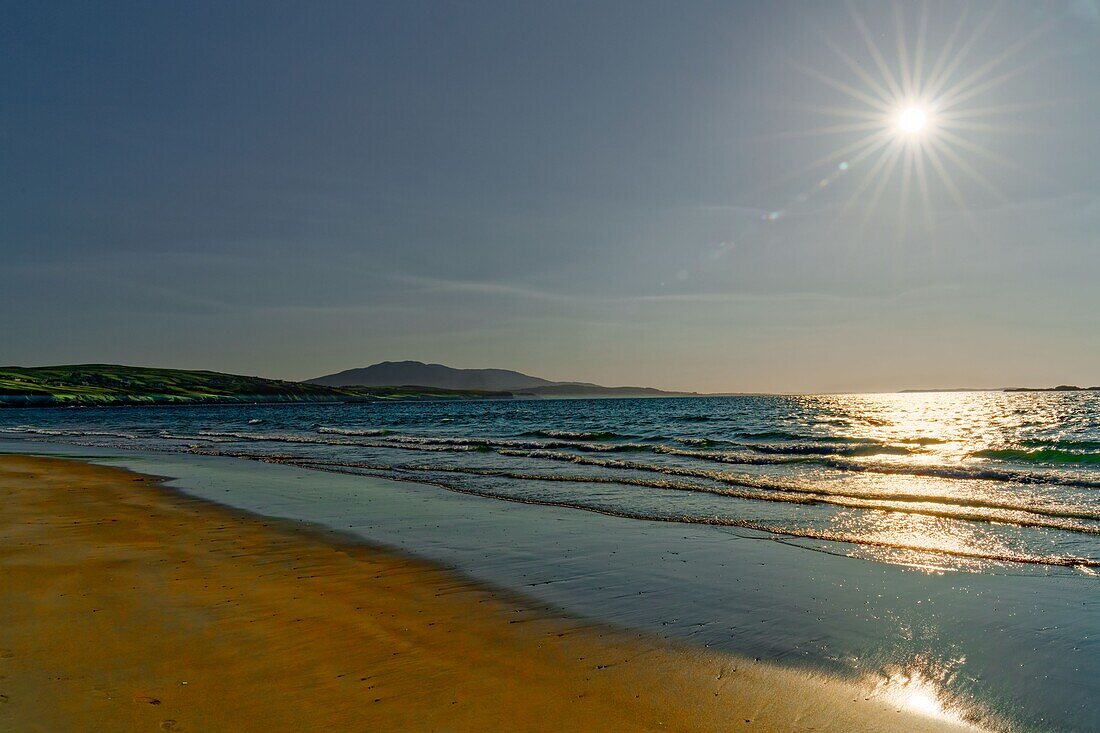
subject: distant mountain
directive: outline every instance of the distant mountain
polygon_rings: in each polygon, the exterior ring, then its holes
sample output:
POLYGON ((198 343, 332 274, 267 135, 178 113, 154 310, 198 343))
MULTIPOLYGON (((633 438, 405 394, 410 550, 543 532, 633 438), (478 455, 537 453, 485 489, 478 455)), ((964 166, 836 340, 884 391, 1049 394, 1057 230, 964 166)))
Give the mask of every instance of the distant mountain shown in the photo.
POLYGON ((411 385, 452 389, 472 389, 493 391, 522 389, 553 385, 553 382, 513 371, 498 369, 457 369, 438 364, 427 364, 417 361, 392 362, 388 361, 362 368, 350 369, 334 374, 306 380, 310 383, 334 387, 357 386, 400 386, 411 385))
POLYGON ((595 384, 575 382, 556 382, 510 370, 496 369, 458 369, 439 364, 427 364, 417 361, 391 362, 387 361, 362 368, 352 369, 308 380, 307 383, 339 388, 350 387, 409 386, 463 390, 506 391, 521 395, 560 396, 650 396, 681 394, 644 387, 605 387, 595 384))
POLYGON ((86 364, 46 367, 0 367, 0 407, 106 406, 140 404, 195 404, 299 402, 356 402, 382 400, 426 400, 507 398, 513 395, 508 392, 389 387, 342 388, 205 371, 149 368, 104 364, 86 364))

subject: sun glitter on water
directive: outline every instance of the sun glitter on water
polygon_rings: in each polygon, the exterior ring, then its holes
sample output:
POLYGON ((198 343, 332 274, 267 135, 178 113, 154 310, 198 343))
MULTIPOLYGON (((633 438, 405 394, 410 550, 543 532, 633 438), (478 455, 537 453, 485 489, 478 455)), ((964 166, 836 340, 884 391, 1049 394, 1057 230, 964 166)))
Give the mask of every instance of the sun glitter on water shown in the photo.
POLYGON ((906 709, 927 717, 935 718, 959 724, 966 722, 958 710, 948 708, 941 699, 941 695, 935 682, 917 669, 895 669, 884 678, 878 680, 872 696, 890 701, 900 709, 906 709))

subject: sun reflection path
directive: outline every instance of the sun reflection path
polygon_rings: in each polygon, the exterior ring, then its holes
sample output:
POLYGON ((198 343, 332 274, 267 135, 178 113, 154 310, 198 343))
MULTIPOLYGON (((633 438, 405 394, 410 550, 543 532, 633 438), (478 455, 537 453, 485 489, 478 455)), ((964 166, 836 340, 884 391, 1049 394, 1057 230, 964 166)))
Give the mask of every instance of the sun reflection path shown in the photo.
MULTIPOLYGON (((832 438, 881 446, 905 446, 903 453, 856 455, 835 463, 852 474, 832 485, 828 503, 840 507, 829 516, 828 530, 854 541, 842 551, 849 556, 892 563, 930 574, 1018 570, 1012 563, 1063 565, 1095 578, 1094 562, 1077 560, 1094 557, 1100 510, 1091 490, 1062 485, 1064 481, 1084 480, 1052 465, 997 465, 980 455, 989 449, 1033 445, 1094 445, 1095 427, 1091 417, 1080 417, 1069 401, 992 392, 978 393, 835 395, 806 398, 798 405, 818 415, 817 431, 832 438), (846 497, 838 500, 838 482, 846 497)), ((814 477, 820 489, 830 477, 821 472, 814 477)))

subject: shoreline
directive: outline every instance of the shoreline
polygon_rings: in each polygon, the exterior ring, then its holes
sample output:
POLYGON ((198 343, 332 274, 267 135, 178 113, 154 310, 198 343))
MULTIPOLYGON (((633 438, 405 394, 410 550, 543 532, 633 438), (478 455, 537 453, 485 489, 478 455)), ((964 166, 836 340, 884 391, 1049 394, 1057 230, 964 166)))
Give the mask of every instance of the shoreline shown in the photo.
POLYGON ((313 729, 383 726, 388 730, 480 730, 502 725, 515 730, 714 730, 739 726, 755 730, 948 730, 952 722, 916 713, 859 685, 765 663, 758 663, 574 618, 506 591, 500 592, 424 561, 290 520, 271 520, 182 494, 153 477, 66 459, 0 455, 0 488, 7 511, 0 525, 3 537, 0 627, 5 702, 0 718, 22 730, 90 729, 97 723, 118 731, 160 725, 162 730, 313 729))

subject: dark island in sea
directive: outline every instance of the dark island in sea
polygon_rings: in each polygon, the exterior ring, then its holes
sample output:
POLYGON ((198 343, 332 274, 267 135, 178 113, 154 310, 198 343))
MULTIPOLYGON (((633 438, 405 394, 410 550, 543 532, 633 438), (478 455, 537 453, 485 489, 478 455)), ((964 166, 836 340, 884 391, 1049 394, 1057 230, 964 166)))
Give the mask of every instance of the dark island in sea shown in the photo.
POLYGON ((460 370, 438 365, 424 365, 417 362, 390 362, 301 382, 229 374, 211 371, 169 369, 99 364, 34 367, 0 367, 0 407, 33 407, 305 402, 362 402, 384 400, 435 400, 557 397, 670 396, 677 394, 648 388, 608 388, 593 384, 553 382, 505 370, 460 370), (422 371, 394 369, 394 364, 429 367, 422 371), (378 381, 383 374, 391 381, 378 381), (502 379, 510 388, 501 388, 502 379))
POLYGON ((1015 387, 993 388, 971 388, 967 387, 957 388, 910 389, 900 390, 901 394, 913 394, 947 392, 1060 392, 1069 392, 1100 391, 1100 386, 1088 387, 1080 387, 1073 385, 1061 385, 1054 387, 1015 387))
POLYGON ((1006 388, 1002 391, 1009 392, 1067 392, 1090 391, 1100 391, 1100 386, 1086 387, 1080 387, 1073 385, 1058 385, 1060 386, 1045 388, 1019 387, 1006 388))

